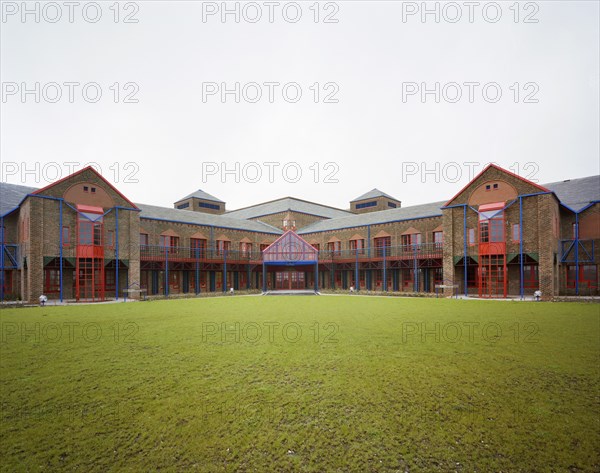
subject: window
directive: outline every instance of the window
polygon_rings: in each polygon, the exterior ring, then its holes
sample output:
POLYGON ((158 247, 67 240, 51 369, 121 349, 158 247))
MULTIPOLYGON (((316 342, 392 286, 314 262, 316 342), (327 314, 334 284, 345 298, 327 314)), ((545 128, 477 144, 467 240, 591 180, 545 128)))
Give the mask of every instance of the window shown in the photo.
POLYGON ((350 243, 350 248, 352 252, 352 254, 364 254, 365 243, 365 239, 358 239, 356 240, 351 240, 350 243))
POLYGON ((109 291, 113 291, 115 290, 116 282, 116 273, 114 269, 107 269, 105 272, 105 290, 109 291))
POLYGON ((377 203, 376 201, 372 201, 370 202, 363 203, 359 204, 356 204, 356 209, 361 209, 366 208, 373 207, 377 205, 377 203))
POLYGON ((78 245, 87 245, 102 246, 102 224, 98 222, 93 222, 85 220, 80 220, 79 224, 78 245))
POLYGON ((67 226, 63 226, 62 231, 62 236, 63 246, 65 247, 69 247, 71 242, 70 239, 70 228, 67 226))
POLYGON ((485 189, 486 191, 490 191, 491 189, 491 185, 487 184, 489 185, 486 185, 485 189))
POLYGON ((443 232, 441 231, 434 231, 433 234, 433 241, 435 245, 436 248, 441 248, 443 244, 443 232))
POLYGON ((504 229, 504 215, 503 211, 494 211, 480 212, 479 217, 480 243, 497 242, 505 242, 504 229))
POLYGON ((207 240, 205 239, 190 238, 191 253, 191 257, 197 258, 201 258, 205 257, 207 242, 207 240))
POLYGON ((169 252, 175 252, 176 250, 179 246, 179 237, 177 236, 172 236, 160 235, 159 239, 159 243, 160 247, 167 248, 169 248, 169 252))
POLYGON ((518 224, 513 224, 512 227, 512 238, 513 242, 520 242, 520 225, 518 224))
POLYGON ((105 246, 109 248, 114 248, 115 243, 114 236, 114 231, 110 230, 108 231, 107 232, 105 246))
POLYGON ((177 206, 177 209, 184 209, 189 208, 189 201, 188 203, 184 203, 177 206))
POLYGON ((84 192, 88 192, 89 191, 89 187, 87 186, 83 186, 83 190, 84 192))
POLYGON ((316 243, 312 244, 312 246, 318 251, 320 251, 320 244, 316 243))
POLYGON ((388 207, 391 208, 397 208, 397 204, 392 202, 389 202, 388 200, 388 207))
POLYGON ((217 255, 221 256, 223 255, 230 250, 230 241, 221 240, 217 240, 217 255))
POLYGON ((95 187, 91 187, 91 193, 96 193, 96 189, 95 187))
POLYGON ((383 257, 385 253, 385 255, 389 255, 389 251, 388 249, 391 245, 391 237, 383 237, 374 239, 375 249, 375 253, 377 257, 383 257))
POLYGON ((401 237, 403 246, 413 246, 420 245, 422 241, 420 233, 416 233, 414 234, 402 235, 401 237))
POLYGON ((296 221, 294 220, 283 220, 283 227, 285 228, 296 227, 296 221))
POLYGON ((220 205, 216 204, 212 204, 203 202, 199 202, 198 205, 199 208, 205 208, 215 210, 220 210, 220 205))
POLYGON ((267 244, 260 244, 260 249, 261 253, 263 251, 271 245, 267 244))
POLYGON ((328 251, 335 255, 339 255, 340 254, 341 246, 341 242, 339 241, 328 242, 328 251))
POLYGON ((477 273, 478 266, 474 265, 468 265, 467 268, 467 288, 477 288, 478 286, 477 273))
POLYGON ((240 246, 240 256, 243 258, 250 256, 252 249, 252 243, 245 242, 241 242, 239 246, 240 246))
POLYGON ((402 270, 402 275, 403 289, 406 290, 413 290, 414 288, 414 273, 412 269, 404 268, 402 270))
POLYGON ((494 183, 493 185, 493 189, 495 190, 499 188, 499 184, 498 183, 494 183))
POLYGON ((45 269, 45 273, 44 290, 47 293, 56 293, 60 291, 60 270, 56 269, 45 269))
POLYGON ((149 235, 145 233, 140 233, 140 246, 148 246, 149 244, 149 235))
POLYGON ((538 289, 539 285, 538 280, 538 265, 524 265, 523 269, 524 271, 524 288, 531 289, 538 289))
POLYGON ((468 231, 468 244, 472 246, 475 245, 475 229, 471 228, 469 228, 468 231))
MULTIPOLYGON (((579 287, 596 288, 597 286, 597 265, 579 265, 579 287)), ((577 272, 576 265, 567 265, 567 288, 574 288, 575 286, 577 272)))
POLYGON ((443 283, 443 268, 438 268, 433 268, 434 270, 434 285, 442 285, 443 283))

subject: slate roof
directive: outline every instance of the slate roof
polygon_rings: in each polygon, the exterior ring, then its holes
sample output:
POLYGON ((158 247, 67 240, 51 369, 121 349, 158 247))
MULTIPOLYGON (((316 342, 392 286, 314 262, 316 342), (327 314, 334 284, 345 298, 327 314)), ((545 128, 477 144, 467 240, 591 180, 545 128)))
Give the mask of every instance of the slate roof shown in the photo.
POLYGON ((283 234, 282 230, 262 222, 234 218, 224 215, 218 215, 192 211, 184 210, 141 204, 136 204, 141 210, 140 218, 148 218, 201 225, 250 231, 277 234, 283 234))
POLYGON ((353 215, 351 212, 291 197, 286 197, 279 199, 231 211, 225 213, 226 216, 245 219, 255 218, 259 217, 288 211, 288 210, 327 218, 335 218, 353 215))
POLYGON ((600 201, 600 175, 568 180, 542 185, 555 193, 561 202, 572 209, 577 211, 584 207, 593 201, 600 201))
POLYGON ((18 206, 25 196, 37 190, 37 188, 0 182, 0 216, 2 216, 13 210, 18 206))
POLYGON ((198 189, 198 190, 182 198, 175 202, 179 202, 191 198, 196 198, 204 200, 212 201, 220 203, 225 203, 225 202, 207 193, 200 189, 198 189))
POLYGON ((378 197, 385 197, 391 199, 395 201, 399 201, 399 200, 375 188, 375 189, 372 190, 358 197, 351 201, 352 202, 361 201, 361 200, 377 198, 378 197))
POLYGON ((360 214, 354 214, 350 216, 316 222, 305 227, 298 231, 299 234, 303 234, 327 231, 385 223, 402 220, 406 220, 425 217, 442 216, 441 208, 445 201, 432 203, 400 208, 360 214))

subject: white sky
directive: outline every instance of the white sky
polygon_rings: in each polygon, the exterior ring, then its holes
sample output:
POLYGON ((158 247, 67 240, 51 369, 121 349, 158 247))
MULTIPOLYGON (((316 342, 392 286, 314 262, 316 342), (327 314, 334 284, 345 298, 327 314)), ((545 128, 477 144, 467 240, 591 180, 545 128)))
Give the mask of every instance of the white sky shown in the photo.
MULTIPOLYGON (((302 17, 296 24, 284 20, 281 3, 274 10, 274 23, 268 22, 268 4, 257 2, 264 16, 256 24, 245 21, 256 13, 248 7, 237 24, 231 14, 224 23, 218 14, 203 20, 202 11, 222 2, 137 2, 136 23, 123 23, 123 16, 134 11, 135 5, 120 4, 120 21, 115 24, 111 2, 99 2, 102 16, 96 24, 85 20, 82 11, 85 1, 75 8, 73 22, 68 21, 69 6, 56 1, 63 18, 51 24, 57 10, 42 3, 28 2, 29 9, 40 8, 39 24, 33 14, 21 18, 21 2, 2 2, 1 79, 3 86, 0 134, 3 181, 43 187, 57 171, 66 176, 69 162, 99 164, 103 174, 134 202, 171 206, 174 201, 200 188, 222 199, 232 209, 289 195, 343 208, 355 197, 376 187, 402 200, 403 206, 448 199, 469 181, 469 164, 478 173, 490 160, 541 183, 599 174, 599 2, 521 2, 519 21, 515 23, 513 2, 500 2, 502 17, 495 24, 484 19, 481 6, 475 8, 472 24, 466 2, 456 2, 464 16, 456 23, 449 22, 457 12, 440 2, 440 23, 430 14, 424 23, 419 14, 402 18, 403 12, 422 3, 342 1, 320 6, 320 22, 314 23, 313 2, 301 2, 302 17), (267 86, 259 103, 235 102, 231 94, 223 104, 218 95, 202 98, 203 82, 233 83, 298 82, 304 95, 298 103, 288 103, 276 88, 274 103, 269 103, 267 86), (462 85, 463 97, 457 104, 418 95, 402 98, 403 82, 434 84, 474 82, 499 84, 503 93, 499 103, 488 103, 476 87, 473 104, 468 101, 468 88, 462 85), (40 104, 32 93, 21 98, 22 82, 32 89, 37 81, 41 88, 52 82, 99 83, 103 94, 98 103, 87 103, 78 87, 70 104, 67 86, 61 85, 63 96, 57 103, 49 103, 40 92, 40 104), (252 162, 262 163, 263 177, 259 182, 235 182, 235 174, 202 176, 203 163, 226 163, 229 169, 252 162), (133 103, 114 102, 111 84, 133 82, 140 86, 133 103), (314 102, 311 84, 337 83, 337 103, 332 103, 314 102), (294 184, 295 169, 290 167, 287 181, 281 174, 285 163, 298 163, 303 176, 294 184), (337 164, 336 183, 325 183, 327 162, 337 164), (271 183, 264 162, 279 162, 271 183), (337 6, 336 23, 323 23, 323 17, 337 6), (522 103, 535 86, 537 103, 522 103), (513 83, 520 83, 519 103, 514 103, 513 83), (311 165, 316 162, 321 169, 317 184, 311 165), (538 23, 524 23, 527 14, 538 23), (424 166, 433 172, 424 176, 424 166)), ((56 88, 46 87, 47 99, 53 99, 56 88)), ((85 10, 90 20, 96 14, 93 6, 85 10)), ((493 19, 495 8, 486 6, 488 18, 493 19)), ((448 98, 454 98, 455 89, 447 89, 448 98)), ((249 177, 255 177, 254 170, 246 167, 249 177)), ((295 10, 287 6, 290 19, 295 10)))

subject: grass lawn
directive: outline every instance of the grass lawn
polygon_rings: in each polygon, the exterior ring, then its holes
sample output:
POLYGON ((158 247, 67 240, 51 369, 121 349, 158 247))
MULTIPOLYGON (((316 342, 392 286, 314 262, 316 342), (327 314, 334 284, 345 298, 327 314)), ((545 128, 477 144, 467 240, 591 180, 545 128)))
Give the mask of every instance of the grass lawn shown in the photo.
POLYGON ((3 471, 240 471, 291 472, 542 471, 600 471, 600 308, 599 304, 496 302, 342 296, 300 297, 263 297, 257 296, 6 310, 0 311, 0 380, 1 384, 0 467, 3 471))

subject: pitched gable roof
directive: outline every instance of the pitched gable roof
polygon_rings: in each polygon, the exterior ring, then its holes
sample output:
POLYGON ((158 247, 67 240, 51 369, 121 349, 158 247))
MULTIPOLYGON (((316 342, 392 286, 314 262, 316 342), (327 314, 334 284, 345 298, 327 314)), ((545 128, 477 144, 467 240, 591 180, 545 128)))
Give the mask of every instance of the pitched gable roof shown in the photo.
POLYGON ((576 211, 580 210, 592 202, 596 202, 600 201, 600 175, 582 178, 572 179, 546 184, 544 186, 554 193, 563 204, 576 211))
POLYGON ((478 174, 457 193, 448 201, 442 207, 447 207, 468 188, 478 179, 491 168, 495 169, 510 176, 520 180, 536 188, 541 192, 549 192, 548 189, 524 178, 501 167, 495 164, 490 163, 478 174))
POLYGON ((3 216, 15 210, 26 196, 36 191, 37 189, 33 187, 12 184, 0 182, 0 216, 3 216))
POLYGON ((50 184, 44 187, 33 192, 32 194, 36 195, 43 195, 48 190, 59 184, 75 178, 76 177, 86 172, 91 172, 100 179, 113 191, 117 194, 123 199, 134 209, 138 209, 134 203, 133 203, 126 197, 112 184, 97 171, 91 165, 73 173, 50 184))
POLYGON ((181 210, 168 207, 164 207, 142 204, 137 204, 141 211, 140 218, 169 221, 174 222, 185 223, 222 228, 227 228, 248 231, 275 234, 283 234, 280 229, 259 221, 247 220, 229 217, 226 214, 222 215, 212 214, 187 210, 181 210))
POLYGON ((399 200, 375 188, 370 191, 358 197, 351 201, 351 202, 355 202, 367 199, 371 199, 381 197, 383 197, 391 199, 395 201, 399 201, 399 200))
POLYGON ((213 201, 219 203, 225 203, 225 202, 200 189, 198 189, 198 190, 176 201, 176 203, 191 198, 196 198, 204 200, 213 201))
POLYGON ((359 227, 364 227, 371 225, 401 221, 427 217, 437 217, 442 216, 441 208, 444 202, 436 202, 432 203, 419 205, 359 214, 338 218, 319 221, 312 223, 297 232, 301 234, 338 230, 346 228, 359 227))
POLYGON ((264 216, 290 211, 328 218, 333 218, 353 215, 351 212, 328 206, 292 197, 286 197, 251 206, 236 210, 228 211, 224 215, 237 218, 246 219, 258 218, 264 216))

